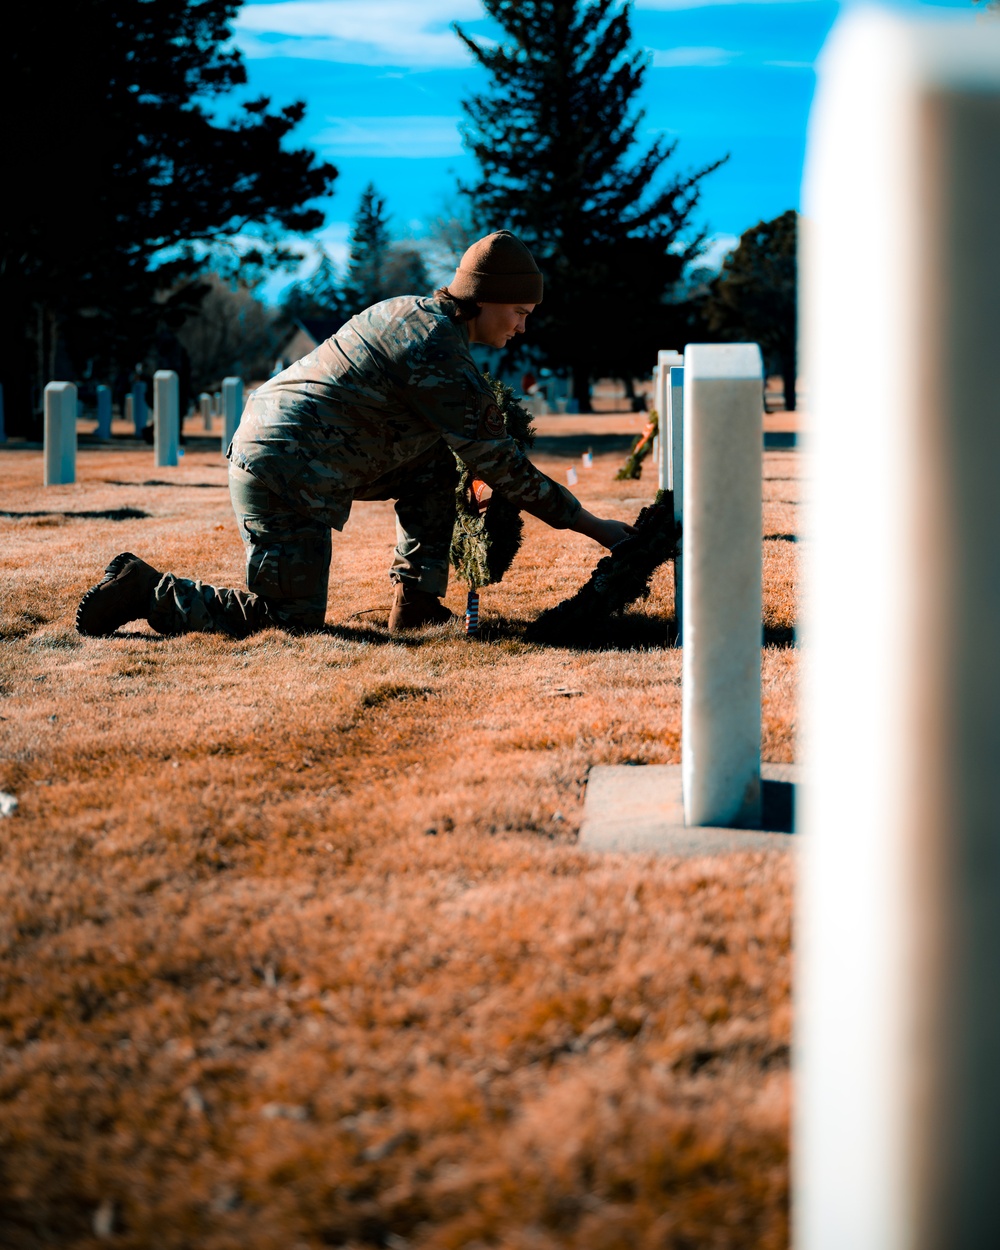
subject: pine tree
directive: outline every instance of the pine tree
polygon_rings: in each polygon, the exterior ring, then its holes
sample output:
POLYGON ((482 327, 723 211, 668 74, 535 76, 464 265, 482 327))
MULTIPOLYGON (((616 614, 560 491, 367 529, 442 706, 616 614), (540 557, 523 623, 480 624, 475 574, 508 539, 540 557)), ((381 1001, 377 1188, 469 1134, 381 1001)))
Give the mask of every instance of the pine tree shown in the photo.
POLYGON ((362 193, 351 231, 347 277, 344 289, 345 314, 350 317, 386 297, 385 286, 385 270, 390 248, 386 202, 379 194, 373 183, 369 183, 362 193))
POLYGON ((403 244, 393 244, 390 248, 385 262, 383 283, 386 299, 399 295, 426 295, 431 292, 432 282, 422 255, 417 248, 403 244))
POLYGON ((344 319, 342 295, 335 266, 328 254, 324 251, 316 268, 308 278, 293 285, 286 293, 282 301, 282 310, 288 319, 303 318, 344 319))
POLYGON ((329 192, 337 171, 308 149, 289 146, 287 138, 305 114, 302 102, 273 109, 268 98, 250 99, 235 109, 226 97, 247 83, 246 63, 232 42, 231 23, 241 5, 234 0, 76 0, 53 11, 46 5, 19 6, 17 37, 7 37, 0 49, 0 108, 8 122, 4 138, 5 199, 0 221, 0 364, 9 433, 34 432, 43 388, 62 354, 82 372, 90 360, 105 378, 146 355, 162 329, 187 316, 194 291, 178 289, 179 281, 204 267, 204 250, 220 240, 255 232, 262 243, 260 258, 289 231, 311 231, 321 226, 324 214, 308 202, 329 192))
POLYGON ((769 374, 777 371, 783 378, 786 411, 795 410, 797 315, 797 216, 794 210, 789 210, 772 220, 761 223, 744 232, 737 247, 726 259, 718 277, 710 286, 702 307, 702 315, 710 333, 732 341, 759 342, 769 374))
POLYGON ((546 278, 545 299, 531 319, 531 335, 553 367, 570 366, 581 410, 589 410, 589 380, 602 372, 624 377, 656 356, 663 297, 699 250, 704 236, 689 232, 703 178, 723 162, 671 177, 666 168, 677 147, 659 138, 643 151, 635 139, 644 114, 635 106, 647 66, 645 54, 631 48, 630 7, 615 0, 482 0, 507 37, 497 44, 480 44, 456 25, 455 31, 491 77, 491 88, 462 102, 468 118, 466 141, 480 168, 479 182, 460 188, 469 198, 475 219, 484 230, 510 228, 530 246, 546 278))

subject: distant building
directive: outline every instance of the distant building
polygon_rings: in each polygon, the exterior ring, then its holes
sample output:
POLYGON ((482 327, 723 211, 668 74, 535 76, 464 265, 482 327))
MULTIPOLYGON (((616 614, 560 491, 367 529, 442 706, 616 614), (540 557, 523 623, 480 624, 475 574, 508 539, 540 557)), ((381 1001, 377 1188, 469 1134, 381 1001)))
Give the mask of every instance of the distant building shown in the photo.
POLYGON ((304 317, 294 319, 294 332, 284 346, 275 364, 274 373, 278 373, 311 352, 323 342, 337 332, 343 323, 339 318, 304 317))

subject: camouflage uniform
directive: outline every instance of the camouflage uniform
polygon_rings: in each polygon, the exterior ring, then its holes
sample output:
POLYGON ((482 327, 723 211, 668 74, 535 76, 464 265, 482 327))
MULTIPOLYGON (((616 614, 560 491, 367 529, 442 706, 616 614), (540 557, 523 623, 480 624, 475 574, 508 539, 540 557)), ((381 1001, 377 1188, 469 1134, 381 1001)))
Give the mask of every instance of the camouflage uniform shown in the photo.
POLYGON ((507 434, 494 400, 470 354, 468 327, 450 317, 448 306, 434 299, 405 296, 382 302, 359 314, 311 353, 263 385, 251 397, 229 450, 231 495, 247 554, 247 592, 210 587, 166 574, 156 589, 156 606, 149 620, 161 632, 220 631, 239 636, 270 625, 311 629, 322 625, 325 614, 332 529, 343 530, 354 499, 395 499, 397 546, 390 577, 441 596, 447 587, 449 547, 454 520, 455 454, 497 492, 557 529, 571 525, 581 506, 569 492, 536 469, 507 434))

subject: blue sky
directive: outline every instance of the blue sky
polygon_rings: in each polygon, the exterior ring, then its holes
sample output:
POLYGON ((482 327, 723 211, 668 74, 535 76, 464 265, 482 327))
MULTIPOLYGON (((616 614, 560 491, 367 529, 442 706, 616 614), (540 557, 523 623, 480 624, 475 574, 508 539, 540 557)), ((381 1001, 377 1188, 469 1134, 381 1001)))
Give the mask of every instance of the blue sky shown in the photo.
MULTIPOLYGON (((386 199, 396 237, 419 237, 453 193, 456 177, 472 178, 475 164, 463 152, 459 130, 462 98, 484 87, 487 80, 449 27, 456 19, 472 34, 488 38, 502 35, 476 0, 263 0, 246 4, 235 21, 235 39, 247 59, 252 94, 268 93, 277 105, 299 97, 307 101, 307 119, 294 135, 334 162, 340 172, 332 198, 322 204, 329 220, 317 238, 337 261, 344 259, 349 223, 363 187, 372 180, 386 199)), ((729 153, 729 163, 706 180, 697 225, 709 232, 717 259, 743 230, 788 208, 797 208, 816 58, 844 3, 820 0, 634 0, 632 22, 635 46, 648 50, 651 62, 639 104, 647 111, 640 136, 647 141, 660 134, 678 139, 675 168, 695 167, 729 153)), ((971 0, 939 0, 934 6, 913 0, 895 0, 893 7, 911 10, 972 10, 971 0)))

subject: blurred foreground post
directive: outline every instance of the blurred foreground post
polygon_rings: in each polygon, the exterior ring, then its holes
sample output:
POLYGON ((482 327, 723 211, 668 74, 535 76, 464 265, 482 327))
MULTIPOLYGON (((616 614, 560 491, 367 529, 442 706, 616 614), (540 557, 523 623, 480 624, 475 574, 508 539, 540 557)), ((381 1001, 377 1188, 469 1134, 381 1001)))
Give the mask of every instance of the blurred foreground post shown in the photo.
POLYGON ((179 427, 179 379, 177 373, 169 370, 158 370, 154 375, 154 462, 157 467, 172 467, 178 465, 179 427))
POLYGON ((762 359, 757 344, 687 345, 684 372, 684 613, 682 766, 685 824, 758 829, 761 816, 761 677, 762 560, 761 550, 762 478, 762 359))
POLYGON ((76 481, 77 422, 77 387, 71 382, 49 382, 44 389, 44 486, 70 484, 76 481))
POLYGON ((101 440, 110 440, 111 436, 112 406, 112 394, 110 386, 103 384, 99 384, 96 389, 97 421, 96 437, 101 440))
POLYGON ((806 184, 805 343, 814 422, 807 634, 805 838, 797 933, 795 1245, 798 1250, 977 1250, 1000 1244, 1000 725, 1000 384, 996 358, 1000 305, 1000 24, 989 22, 912 23, 876 10, 844 18, 825 52, 810 137, 806 184), (863 346, 850 370, 842 365, 845 339, 863 346))
POLYGON ((681 645, 683 637, 683 513, 684 491, 683 458, 683 418, 684 372, 682 365, 669 368, 666 396, 667 404, 667 421, 670 447, 667 486, 672 491, 675 522, 681 527, 681 535, 673 562, 676 632, 676 642, 681 645))
POLYGON ((222 419, 221 452, 224 457, 235 434, 242 414, 243 404, 243 381, 241 377, 231 376, 224 379, 222 385, 222 419))

